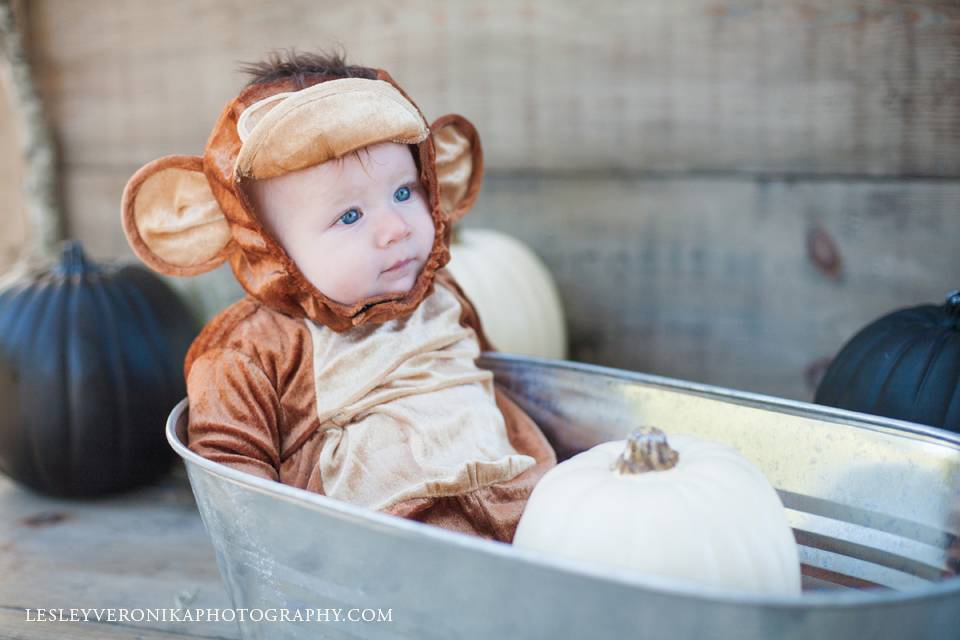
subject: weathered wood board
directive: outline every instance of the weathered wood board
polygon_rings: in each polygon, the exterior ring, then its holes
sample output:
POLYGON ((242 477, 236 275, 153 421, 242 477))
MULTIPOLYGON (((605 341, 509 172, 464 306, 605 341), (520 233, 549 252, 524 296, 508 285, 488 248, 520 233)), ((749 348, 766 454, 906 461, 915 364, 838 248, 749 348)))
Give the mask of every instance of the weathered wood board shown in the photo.
POLYGON ((511 232, 535 248, 556 276, 569 320, 573 359, 803 400, 811 399, 818 370, 860 326, 893 309, 923 303, 942 304, 948 291, 960 287, 960 183, 936 181, 778 181, 704 178, 635 180, 608 178, 584 180, 532 176, 495 178, 466 222, 511 232), (822 245, 835 249, 838 265, 825 264, 822 245))
POLYGON ((139 634, 146 638, 197 637, 239 638, 236 622, 213 622, 73 623, 27 622, 25 608, 126 608, 130 609, 227 608, 231 606, 217 569, 213 548, 203 528, 183 467, 179 463, 173 472, 156 485, 111 498, 70 501, 41 496, 20 487, 4 476, 0 476, 0 551, 0 635, 9 634, 23 638, 128 638, 139 634))
MULTIPOLYGON (((620 177, 493 174, 487 178, 475 209, 464 219, 465 225, 494 227, 522 239, 539 253, 558 281, 569 323, 572 359, 642 371, 808 401, 824 364, 858 328, 894 308, 924 303, 941 303, 949 291, 960 287, 960 182, 941 180, 774 180, 733 177, 620 177), (835 248, 837 265, 828 264, 819 253, 824 245, 835 248)), ((121 171, 112 176, 77 171, 71 174, 69 196, 88 210, 103 212, 75 230, 95 255, 131 255, 117 225, 109 226, 109 200, 127 177, 121 171)), ((193 300, 211 314, 242 293, 227 268, 198 279, 172 279, 193 300)))
POLYGON ((498 170, 713 170, 839 174, 960 176, 960 108, 960 5, 950 0, 683 0, 605 2, 538 0, 443 3, 423 0, 397 0, 356 3, 304 0, 270 3, 217 0, 192 1, 39 0, 30 3, 31 41, 69 166, 128 166, 169 153, 199 153, 220 108, 244 82, 236 70, 239 61, 257 60, 274 47, 309 49, 342 43, 353 61, 386 68, 409 90, 430 119, 452 110, 474 119, 485 139, 490 165, 498 170))
MULTIPOLYGON (((167 153, 200 153, 217 112, 244 81, 235 67, 278 47, 314 48, 341 42, 354 61, 387 66, 432 117, 455 110, 476 121, 483 138, 490 177, 468 224, 493 226, 518 235, 541 253, 560 283, 571 325, 572 358, 807 400, 823 364, 858 327, 892 308, 939 300, 960 281, 958 229, 960 184, 960 4, 945 0, 902 3, 891 0, 708 0, 590 3, 578 1, 439 3, 416 0, 348 4, 301 0, 270 4, 221 0, 153 2, 40 0, 29 3, 30 36, 42 84, 65 155, 64 191, 70 228, 98 258, 130 257, 118 220, 120 193, 127 178, 142 164, 167 153), (831 266, 831 246, 841 262, 831 266)), ((227 270, 177 285, 210 313, 239 293, 227 270)))

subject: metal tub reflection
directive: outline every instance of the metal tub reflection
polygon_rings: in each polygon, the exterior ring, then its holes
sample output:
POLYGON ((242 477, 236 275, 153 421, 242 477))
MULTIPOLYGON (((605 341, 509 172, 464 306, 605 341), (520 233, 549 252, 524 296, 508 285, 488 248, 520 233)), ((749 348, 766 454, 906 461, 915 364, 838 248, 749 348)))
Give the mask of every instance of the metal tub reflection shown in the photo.
POLYGON ((731 444, 763 470, 782 497, 800 548, 805 593, 794 599, 755 596, 698 588, 664 579, 587 566, 381 514, 241 473, 196 456, 185 447, 187 406, 184 400, 170 416, 166 431, 171 445, 184 458, 203 521, 214 545, 222 575, 235 608, 299 611, 337 609, 363 621, 334 621, 330 611, 325 622, 247 621, 239 624, 243 638, 595 638, 883 638, 947 638, 960 636, 960 581, 947 558, 960 533, 960 436, 937 429, 812 405, 608 368, 499 354, 485 354, 480 364, 494 372, 497 382, 538 422, 562 459, 606 440, 620 439, 636 424, 654 424, 668 433, 684 433, 731 444))

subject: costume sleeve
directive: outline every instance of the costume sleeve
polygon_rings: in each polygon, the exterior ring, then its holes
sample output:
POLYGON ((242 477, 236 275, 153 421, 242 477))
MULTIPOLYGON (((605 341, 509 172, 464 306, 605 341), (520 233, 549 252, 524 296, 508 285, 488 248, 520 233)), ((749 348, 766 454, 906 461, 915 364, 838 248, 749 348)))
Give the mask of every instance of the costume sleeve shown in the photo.
POLYGON ((188 448, 206 458, 269 480, 279 481, 280 455, 279 437, 280 405, 274 386, 261 367, 249 356, 233 349, 213 349, 204 353, 193 362, 187 380, 189 404, 188 448))
POLYGON ((463 310, 460 320, 461 325, 472 328, 476 332, 480 346, 482 351, 495 351, 497 350, 489 341, 483 329, 480 318, 475 308, 453 276, 448 270, 444 269, 437 272, 436 281, 441 285, 445 286, 452 291, 457 299, 460 303, 463 310))

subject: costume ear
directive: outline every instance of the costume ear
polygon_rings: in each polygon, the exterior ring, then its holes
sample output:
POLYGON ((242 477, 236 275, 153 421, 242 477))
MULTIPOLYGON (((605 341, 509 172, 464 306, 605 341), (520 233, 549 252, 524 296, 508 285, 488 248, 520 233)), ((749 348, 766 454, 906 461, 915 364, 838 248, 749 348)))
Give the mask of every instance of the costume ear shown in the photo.
POLYGON ((479 137, 473 125, 461 115, 449 114, 439 118, 431 126, 436 154, 436 172, 440 195, 440 206, 451 222, 455 222, 465 215, 473 204, 479 192, 483 173, 483 158, 479 137))
POLYGON ((203 170, 202 158, 193 156, 167 156, 146 164, 130 178, 124 190, 122 200, 122 222, 127 239, 137 256, 151 268, 166 275, 189 276, 209 271, 223 262, 226 257, 231 237, 228 223, 213 194, 203 170))

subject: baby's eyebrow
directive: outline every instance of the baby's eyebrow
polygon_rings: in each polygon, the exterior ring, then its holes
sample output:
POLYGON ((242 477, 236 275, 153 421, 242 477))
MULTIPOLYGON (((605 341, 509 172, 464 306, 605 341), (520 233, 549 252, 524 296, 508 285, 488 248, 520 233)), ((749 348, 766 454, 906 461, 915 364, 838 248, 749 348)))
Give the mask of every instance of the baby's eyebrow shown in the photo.
POLYGON ((395 180, 418 181, 418 171, 404 167, 393 171, 390 175, 391 180, 395 180))

